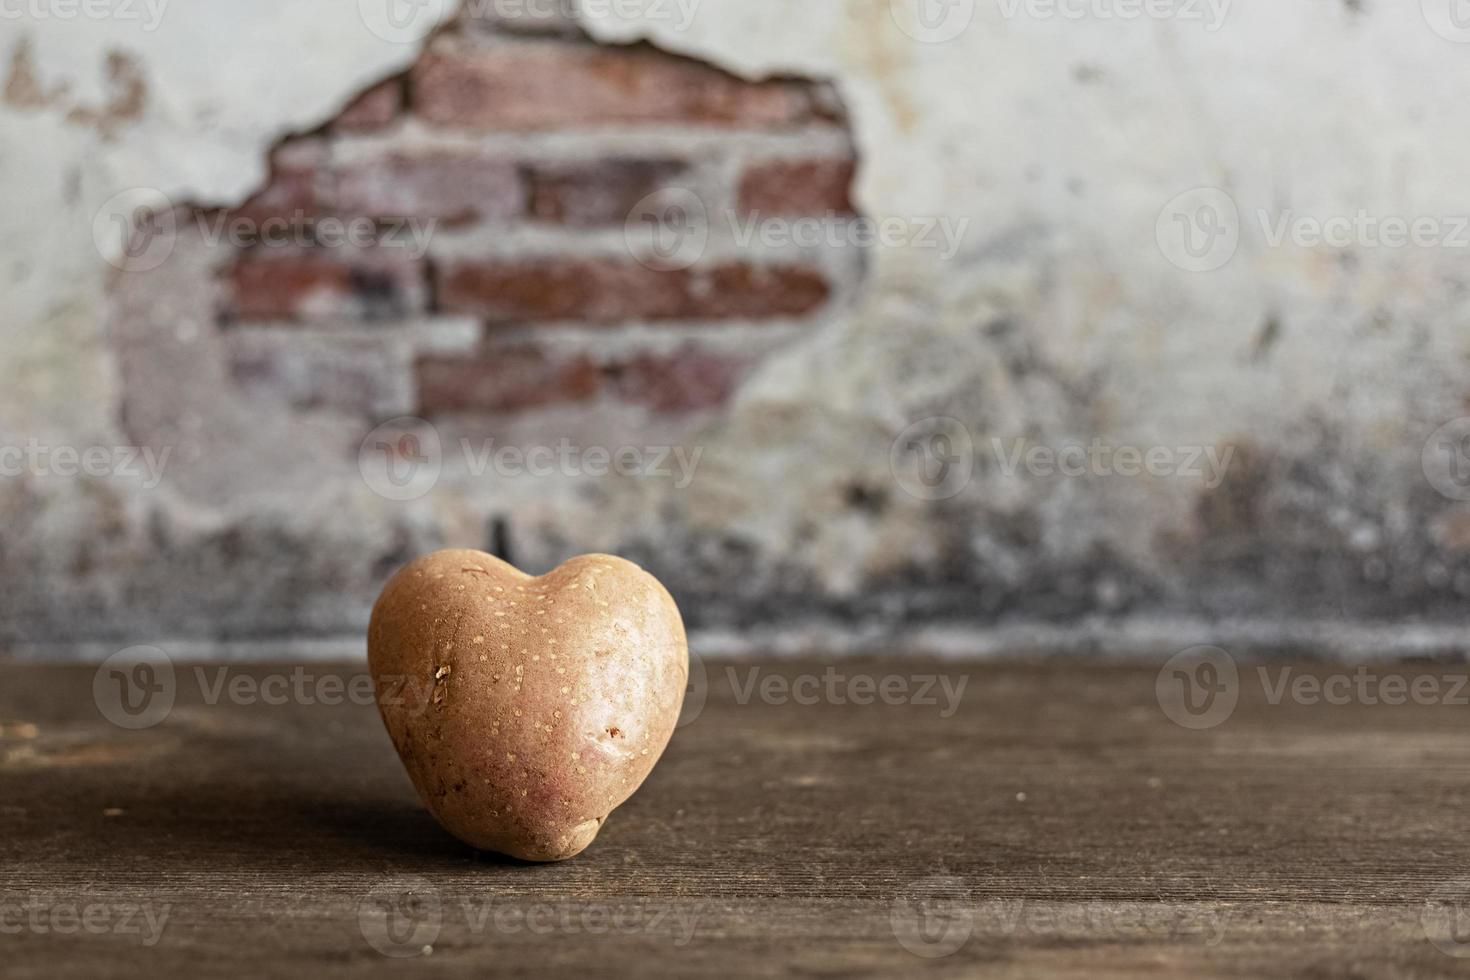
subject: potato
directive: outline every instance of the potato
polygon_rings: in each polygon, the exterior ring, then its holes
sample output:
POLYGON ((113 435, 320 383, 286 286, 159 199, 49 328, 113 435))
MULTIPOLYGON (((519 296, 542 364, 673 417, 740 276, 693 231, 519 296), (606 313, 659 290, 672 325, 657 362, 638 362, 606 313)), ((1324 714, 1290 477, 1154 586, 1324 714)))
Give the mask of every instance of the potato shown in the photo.
POLYGON ((655 578, 627 560, 597 553, 572 558, 544 576, 533 577, 488 554, 473 550, 443 550, 418 558, 392 576, 373 607, 367 651, 384 724, 421 798, 447 831, 476 848, 532 861, 556 861, 574 856, 589 845, 610 813, 639 787, 661 755, 676 725, 686 684, 689 662, 684 628, 673 599, 655 578))

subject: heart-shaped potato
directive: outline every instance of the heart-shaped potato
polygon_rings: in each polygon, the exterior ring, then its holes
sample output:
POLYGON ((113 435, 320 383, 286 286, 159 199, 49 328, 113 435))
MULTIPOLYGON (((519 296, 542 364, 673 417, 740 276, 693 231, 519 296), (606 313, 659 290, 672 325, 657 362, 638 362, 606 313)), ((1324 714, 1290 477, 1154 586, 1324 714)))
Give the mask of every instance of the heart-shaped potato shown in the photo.
POLYGON ((421 798, 447 831, 476 848, 534 861, 564 860, 588 847, 610 812, 637 790, 661 755, 676 725, 687 680, 688 654, 683 624, 671 596, 654 577, 626 560, 598 553, 572 558, 545 575, 535 578, 488 554, 473 550, 444 550, 421 557, 395 573, 373 608, 368 637, 369 661, 385 726, 421 798))

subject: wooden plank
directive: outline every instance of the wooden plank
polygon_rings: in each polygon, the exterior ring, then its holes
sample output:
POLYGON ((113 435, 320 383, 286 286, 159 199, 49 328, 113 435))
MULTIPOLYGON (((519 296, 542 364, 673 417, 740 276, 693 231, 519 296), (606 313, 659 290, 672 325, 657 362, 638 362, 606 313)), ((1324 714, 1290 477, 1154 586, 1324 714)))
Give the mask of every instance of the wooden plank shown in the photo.
MULTIPOLYGON (((531 866, 471 853, 441 832, 418 804, 370 703, 317 704, 323 677, 350 680, 354 667, 177 667, 178 702, 159 725, 130 732, 98 714, 90 668, 0 666, 0 970, 6 977, 205 976, 354 976, 407 969, 417 975, 765 977, 788 974, 879 976, 1450 976, 1470 973, 1448 914, 1470 909, 1470 839, 1461 832, 1470 780, 1469 706, 1445 702, 1464 667, 1406 663, 1370 671, 1442 678, 1440 704, 1269 703, 1280 673, 1243 669, 1240 703, 1224 723, 1201 731, 1176 726, 1158 706, 1154 668, 1057 664, 960 665, 893 659, 837 662, 840 676, 901 677, 914 695, 930 675, 947 677, 953 711, 940 684, 927 691, 937 703, 852 704, 842 684, 827 695, 824 662, 710 663, 705 709, 680 731, 647 785, 613 816, 588 852, 563 865, 531 866), (228 684, 248 685, 281 675, 287 704, 234 703, 228 684), (811 705, 768 695, 806 675, 811 705)), ((1304 665, 1291 670, 1317 678, 1351 669, 1304 665)))

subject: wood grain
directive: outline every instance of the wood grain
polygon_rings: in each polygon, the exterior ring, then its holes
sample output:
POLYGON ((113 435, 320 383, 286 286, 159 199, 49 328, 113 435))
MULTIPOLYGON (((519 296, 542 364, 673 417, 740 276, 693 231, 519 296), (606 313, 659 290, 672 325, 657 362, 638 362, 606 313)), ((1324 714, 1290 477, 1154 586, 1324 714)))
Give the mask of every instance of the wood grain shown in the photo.
MULTIPOLYGON (((1470 757, 1466 705, 1270 704, 1254 668, 1242 669, 1241 702, 1226 722, 1204 731, 1182 729, 1159 710, 1153 668, 1054 664, 944 665, 898 659, 837 662, 841 676, 904 677, 912 694, 930 674, 966 684, 952 714, 937 684, 933 704, 862 704, 761 697, 762 685, 812 676, 820 692, 827 663, 707 664, 708 698, 641 791, 616 811, 590 850, 566 864, 529 865, 472 853, 442 832, 417 802, 370 703, 314 704, 322 676, 348 678, 361 668, 175 667, 178 701, 160 725, 130 732, 108 723, 96 709, 92 668, 0 666, 0 972, 7 977, 476 975, 729 977, 734 976, 1449 976, 1470 974, 1447 915, 1470 917, 1470 840, 1464 832, 1470 757), (304 670, 306 697, 289 693, 284 704, 207 702, 221 671, 243 685, 304 670)), ((1377 672, 1455 678, 1465 667, 1397 664, 1377 672)), ((1296 665, 1294 673, 1324 676, 1334 668, 1296 665)))

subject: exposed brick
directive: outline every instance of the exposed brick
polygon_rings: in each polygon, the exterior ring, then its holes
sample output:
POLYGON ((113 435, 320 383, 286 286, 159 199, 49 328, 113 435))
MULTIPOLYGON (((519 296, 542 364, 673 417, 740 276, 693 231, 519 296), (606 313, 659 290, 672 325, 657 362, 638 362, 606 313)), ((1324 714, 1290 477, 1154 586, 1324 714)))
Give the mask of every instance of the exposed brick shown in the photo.
POLYGON ((644 405, 658 412, 674 413, 721 407, 725 404, 748 372, 751 365, 749 360, 740 356, 695 345, 686 345, 671 353, 641 353, 632 358, 615 373, 614 389, 618 397, 625 401, 644 405))
POLYGON ((384 128, 397 119, 403 107, 403 87, 399 79, 390 79, 367 90, 345 108, 332 122, 332 129, 339 131, 369 131, 384 128))
POLYGON ((561 163, 541 162, 526 164, 525 171, 529 192, 531 216, 541 220, 581 226, 623 223, 640 200, 676 179, 687 170, 684 163, 670 160, 604 159, 598 161, 561 163))
POLYGON ((811 84, 791 81, 747 82, 715 68, 646 47, 618 48, 540 40, 506 44, 478 44, 466 39, 446 36, 437 40, 415 66, 411 74, 414 108, 424 119, 438 124, 524 130, 580 126, 679 123, 768 128, 788 127, 827 117, 829 112, 811 84))
POLYGON ((803 266, 758 266, 742 263, 660 272, 630 260, 560 257, 535 259, 443 263, 439 271, 439 300, 445 310, 472 313, 500 322, 559 320, 615 322, 639 319, 711 319, 795 316, 813 312, 827 300, 831 289, 819 270, 803 266))
POLYGON ((738 193, 738 207, 742 212, 772 215, 817 215, 835 212, 842 215, 853 214, 850 191, 855 171, 855 160, 847 158, 775 159, 760 161, 748 166, 741 177, 738 193))
POLYGON ((252 396, 301 409, 332 408, 372 419, 413 411, 414 392, 410 350, 405 340, 386 329, 340 333, 317 331, 282 331, 252 326, 224 333, 230 376, 252 396))
POLYGON ((350 319, 379 320, 407 315, 424 310, 427 298, 426 277, 422 263, 395 252, 363 252, 344 249, 326 250, 269 249, 248 253, 225 271, 224 316, 230 320, 295 320, 300 321, 350 319))
POLYGON ((641 405, 660 413, 680 413, 723 406, 749 370, 751 362, 744 356, 691 343, 672 351, 640 351, 624 357, 596 361, 583 349, 529 339, 493 342, 473 358, 425 357, 418 361, 419 411, 427 415, 442 413, 504 413, 600 401, 616 401, 641 405))
POLYGON ((324 175, 328 167, 329 150, 325 143, 314 139, 292 141, 282 145, 272 155, 268 182, 245 202, 230 212, 230 218, 242 218, 258 226, 268 218, 291 217, 299 214, 309 219, 315 217, 320 211, 324 175))
POLYGON ((423 357, 417 364, 419 411, 425 414, 476 412, 510 412, 551 405, 585 402, 596 395, 603 381, 597 365, 585 354, 566 354, 530 343, 492 348, 473 358, 423 357))
POLYGON ((432 219, 448 224, 484 219, 502 219, 518 216, 524 211, 526 192, 515 164, 472 152, 439 151, 414 153, 394 152, 378 158, 355 160, 337 167, 331 200, 334 210, 345 215, 363 215, 379 218, 414 217, 425 221, 432 219))

